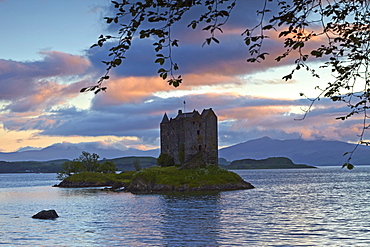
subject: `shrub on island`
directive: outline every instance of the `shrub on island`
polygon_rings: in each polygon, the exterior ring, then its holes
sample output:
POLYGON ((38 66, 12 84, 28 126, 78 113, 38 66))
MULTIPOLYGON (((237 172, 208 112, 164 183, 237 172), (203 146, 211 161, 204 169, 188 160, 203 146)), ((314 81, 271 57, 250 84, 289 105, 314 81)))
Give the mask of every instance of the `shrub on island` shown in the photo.
POLYGON ((122 187, 126 187, 130 183, 132 176, 136 171, 129 171, 127 172, 123 172, 119 174, 106 173, 94 172, 85 172, 77 173, 63 179, 64 180, 55 187, 73 188, 88 187, 102 187, 109 186, 114 189, 122 187))

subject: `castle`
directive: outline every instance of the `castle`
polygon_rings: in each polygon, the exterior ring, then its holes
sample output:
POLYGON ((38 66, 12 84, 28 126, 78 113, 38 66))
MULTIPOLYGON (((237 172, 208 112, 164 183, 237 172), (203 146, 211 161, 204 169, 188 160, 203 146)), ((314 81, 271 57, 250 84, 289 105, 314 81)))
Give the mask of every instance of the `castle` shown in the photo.
POLYGON ((217 117, 212 108, 208 109, 204 109, 201 114, 195 110, 192 112, 183 113, 182 110, 178 110, 178 115, 173 119, 169 119, 166 112, 160 124, 161 152, 169 155, 174 158, 175 163, 183 165, 191 161, 197 156, 201 156, 202 161, 208 164, 218 164, 218 140, 217 117))

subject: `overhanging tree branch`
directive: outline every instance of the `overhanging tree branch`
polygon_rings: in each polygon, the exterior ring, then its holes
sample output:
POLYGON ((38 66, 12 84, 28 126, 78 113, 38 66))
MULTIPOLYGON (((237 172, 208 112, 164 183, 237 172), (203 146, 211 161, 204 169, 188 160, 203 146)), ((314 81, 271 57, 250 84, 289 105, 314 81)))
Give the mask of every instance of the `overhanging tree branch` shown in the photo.
MULTIPOLYGON (((252 62, 261 62, 269 55, 268 48, 265 52, 264 41, 270 37, 266 33, 277 32, 278 37, 282 40, 284 51, 274 59, 279 62, 288 57, 295 57, 295 66, 293 70, 282 78, 286 80, 292 79, 295 72, 303 68, 309 72, 314 77, 319 77, 318 73, 310 66, 310 61, 324 61, 321 67, 330 70, 334 78, 311 103, 305 117, 316 101, 323 97, 328 98, 335 102, 345 102, 349 108, 349 113, 336 119, 345 120, 357 114, 363 114, 363 126, 358 144, 369 144, 364 138, 364 133, 369 127, 367 123, 368 117, 367 112, 370 101, 369 75, 370 43, 370 20, 369 1, 363 0, 294 0, 290 1, 276 0, 264 0, 262 9, 257 11, 259 22, 252 28, 247 27, 241 34, 248 49, 251 57, 246 60, 252 62)), ((175 87, 179 86, 182 82, 181 74, 176 77, 175 73, 179 68, 178 64, 173 60, 173 47, 179 46, 180 41, 171 37, 171 28, 182 21, 186 12, 196 13, 195 8, 203 6, 205 10, 185 25, 193 29, 203 26, 203 30, 210 34, 203 44, 219 43, 217 32, 222 32, 237 2, 247 0, 133 0, 111 1, 117 12, 115 16, 104 18, 108 24, 115 23, 120 25, 117 37, 101 35, 96 43, 91 47, 100 47, 109 41, 115 40, 118 44, 110 49, 111 60, 103 62, 107 65, 106 72, 95 85, 81 89, 81 92, 92 91, 96 93, 106 90, 102 83, 109 78, 109 73, 113 68, 120 66, 135 37, 142 39, 155 38, 153 44, 156 55, 154 62, 162 66, 158 71, 159 76, 175 87)), ((352 151, 347 164, 353 155, 352 151)))

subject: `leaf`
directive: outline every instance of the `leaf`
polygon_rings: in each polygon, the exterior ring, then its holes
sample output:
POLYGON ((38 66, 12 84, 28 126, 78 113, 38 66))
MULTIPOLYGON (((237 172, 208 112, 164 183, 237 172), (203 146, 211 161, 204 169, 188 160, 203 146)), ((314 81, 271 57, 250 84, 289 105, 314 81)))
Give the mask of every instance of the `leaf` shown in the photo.
POLYGON ((212 25, 209 25, 205 27, 204 26, 203 30, 208 30, 212 28, 212 25))
POLYGON ((106 21, 109 25, 113 20, 113 18, 106 17, 103 19, 106 19, 106 21))
POLYGON ((316 50, 312 50, 314 51, 311 51, 311 55, 317 57, 322 57, 322 52, 316 50))
POLYGON ((212 37, 212 40, 216 42, 217 43, 219 43, 219 40, 214 37, 212 37))
POLYGON ((219 14, 222 16, 229 16, 229 12, 225 11, 226 10, 223 10, 219 11, 219 14))
POLYGON ((163 65, 165 61, 165 59, 163 58, 157 58, 155 61, 155 63, 160 63, 158 64, 163 65))
POLYGON ((273 25, 267 25, 263 27, 262 26, 262 30, 268 30, 273 28, 273 25))
POLYGON ((115 66, 119 66, 122 62, 122 59, 118 58, 114 60, 113 63, 115 66))
POLYGON ((211 38, 207 38, 205 42, 208 46, 211 42, 211 38))
POLYGON ((352 170, 354 168, 354 164, 353 166, 352 164, 347 162, 348 163, 343 164, 342 167, 342 168, 347 167, 348 170, 352 170))

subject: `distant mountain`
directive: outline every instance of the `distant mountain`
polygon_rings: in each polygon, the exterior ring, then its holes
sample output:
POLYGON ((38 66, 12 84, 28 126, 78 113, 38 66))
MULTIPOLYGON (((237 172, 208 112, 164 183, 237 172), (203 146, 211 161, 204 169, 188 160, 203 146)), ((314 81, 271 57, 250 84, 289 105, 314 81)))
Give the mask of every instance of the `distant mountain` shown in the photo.
MULTIPOLYGON (((219 151, 219 157, 224 158, 230 161, 242 159, 265 159, 271 157, 287 157, 297 164, 318 165, 341 165, 345 163, 347 159, 347 156, 343 156, 344 153, 352 151, 355 145, 344 142, 336 141, 331 141, 317 140, 311 141, 299 139, 281 140, 272 139, 268 137, 263 137, 263 138, 252 140, 221 149, 219 151)), ((351 161, 354 165, 359 164, 370 164, 370 147, 361 145, 357 149, 351 161)))
MULTIPOLYGON (((265 159, 271 157, 286 157, 292 160, 296 164, 303 164, 316 166, 319 165, 341 165, 346 162, 348 156, 343 156, 344 153, 352 151, 355 145, 338 141, 329 141, 319 140, 311 141, 299 139, 281 140, 272 139, 268 137, 264 137, 258 139, 252 140, 221 149, 219 151, 219 158, 224 158, 229 161, 244 159, 265 159)), ((131 148, 123 151, 118 149, 101 145, 98 141, 97 142, 81 143, 77 144, 67 143, 58 143, 39 150, 35 150, 29 147, 22 151, 7 153, 0 152, 0 161, 47 161, 61 159, 67 159, 71 160, 80 156, 83 151, 99 154, 100 159, 111 159, 132 156, 145 156, 158 157, 160 150, 156 149, 145 151, 131 148)), ((370 164, 370 147, 364 146, 359 146, 356 151, 352 159, 353 164, 370 164)))
MULTIPOLYGON (((62 160, 38 161, 16 161, 10 162, 4 161, 0 161, 0 173, 23 173, 27 172, 38 173, 59 173, 62 169, 62 164, 68 161, 68 159, 64 159, 62 160)), ((139 156, 128 156, 130 157, 125 157, 110 159, 103 159, 99 160, 99 163, 103 163, 108 161, 112 161, 117 167, 119 171, 131 171, 135 170, 134 161, 138 160, 141 168, 144 168, 158 164, 155 157, 139 156)))
POLYGON ((158 157, 159 153, 159 149, 145 151, 131 148, 124 151, 110 147, 103 147, 97 142, 93 142, 89 143, 82 143, 77 144, 67 143, 58 143, 42 149, 40 150, 28 150, 8 153, 0 152, 0 161, 46 161, 60 159, 68 159, 72 160, 80 156, 83 150, 90 153, 95 153, 99 155, 101 159, 105 158, 109 159, 122 157, 129 156, 149 156, 158 157))

